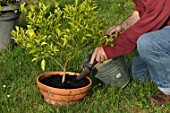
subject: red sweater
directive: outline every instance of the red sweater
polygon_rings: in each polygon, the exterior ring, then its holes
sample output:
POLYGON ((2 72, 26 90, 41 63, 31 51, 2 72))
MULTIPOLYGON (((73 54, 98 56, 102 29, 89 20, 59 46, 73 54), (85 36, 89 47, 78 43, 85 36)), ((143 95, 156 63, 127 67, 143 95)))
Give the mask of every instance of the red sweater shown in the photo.
POLYGON ((127 54, 128 54, 134 50, 136 49, 136 42, 137 40, 142 34, 153 31, 158 30, 164 26, 169 25, 170 25, 170 8, 169 3, 170 5, 170 0, 133 0, 133 1, 135 4, 135 10, 137 10, 139 12, 140 16, 140 20, 139 20, 132 26, 122 33, 120 33, 117 39, 114 43, 114 45, 113 47, 109 46, 105 46, 104 49, 105 52, 108 59, 113 58, 127 54))

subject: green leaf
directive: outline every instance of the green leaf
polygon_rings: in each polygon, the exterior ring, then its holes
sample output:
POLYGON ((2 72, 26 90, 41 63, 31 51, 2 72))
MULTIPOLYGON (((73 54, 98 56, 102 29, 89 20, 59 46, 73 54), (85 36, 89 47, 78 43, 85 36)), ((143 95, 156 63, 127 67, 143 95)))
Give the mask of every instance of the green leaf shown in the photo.
POLYGON ((46 6, 50 4, 50 0, 43 0, 43 2, 46 6))
POLYGON ((87 37, 92 37, 92 35, 90 34, 86 34, 87 37))
POLYGON ((41 61, 41 68, 44 72, 45 68, 46 63, 44 59, 41 61))
POLYGON ((46 42, 42 42, 41 45, 42 47, 42 45, 46 45, 47 43, 46 42))
POLYGON ((114 36, 116 37, 114 38, 117 38, 119 34, 118 32, 115 32, 114 36))
POLYGON ((2 6, 0 4, 0 12, 2 10, 2 6))
POLYGON ((79 2, 79 0, 75 0, 75 5, 77 6, 79 2))
POLYGON ((60 39, 63 40, 63 46, 65 46, 67 44, 68 40, 67 39, 68 35, 64 35, 64 38, 60 39))
POLYGON ((33 62, 37 60, 37 58, 33 58, 32 61, 33 62))
POLYGON ((26 31, 26 35, 27 33, 29 37, 33 38, 34 33, 35 33, 33 29, 29 29, 26 31))
POLYGON ((35 53, 36 51, 37 50, 34 49, 30 50, 29 54, 35 53))
POLYGON ((15 30, 19 32, 19 27, 18 26, 14 27, 17 29, 15 30))
POLYGON ((27 45, 26 43, 26 47, 29 48, 33 46, 33 45, 28 43, 27 45))
POLYGON ((26 12, 26 8, 25 7, 26 3, 24 3, 20 5, 20 8, 21 12, 26 12))

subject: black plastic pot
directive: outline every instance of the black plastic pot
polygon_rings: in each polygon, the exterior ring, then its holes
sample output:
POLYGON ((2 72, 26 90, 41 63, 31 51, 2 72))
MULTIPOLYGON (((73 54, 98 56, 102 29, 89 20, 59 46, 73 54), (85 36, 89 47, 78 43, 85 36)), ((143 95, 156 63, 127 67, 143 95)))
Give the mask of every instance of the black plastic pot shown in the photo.
POLYGON ((19 5, 11 5, 9 6, 3 6, 1 11, 0 14, 0 50, 3 49, 7 48, 11 43, 12 38, 11 33, 11 32, 15 27, 16 24, 17 26, 20 14, 19 12, 15 13, 15 11, 19 9, 19 5))

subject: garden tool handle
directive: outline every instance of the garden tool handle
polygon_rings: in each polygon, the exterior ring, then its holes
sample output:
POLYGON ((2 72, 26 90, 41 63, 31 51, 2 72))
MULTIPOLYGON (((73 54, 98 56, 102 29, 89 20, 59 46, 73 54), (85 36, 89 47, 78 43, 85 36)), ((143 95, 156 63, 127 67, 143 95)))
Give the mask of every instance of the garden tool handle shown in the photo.
POLYGON ((85 68, 88 68, 89 70, 93 70, 92 69, 94 66, 95 65, 99 62, 96 61, 96 58, 93 63, 93 64, 88 63, 85 68))
POLYGON ((95 64, 99 63, 95 60, 93 63, 93 64, 88 63, 85 67, 84 71, 81 73, 80 74, 80 75, 76 77, 76 80, 81 80, 82 79, 91 73, 91 71, 95 64))

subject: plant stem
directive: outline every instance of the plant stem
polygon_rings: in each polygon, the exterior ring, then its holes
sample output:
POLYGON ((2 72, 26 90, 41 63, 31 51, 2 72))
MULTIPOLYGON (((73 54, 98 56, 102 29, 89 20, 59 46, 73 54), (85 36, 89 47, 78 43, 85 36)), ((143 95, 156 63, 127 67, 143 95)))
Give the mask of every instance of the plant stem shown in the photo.
POLYGON ((63 67, 64 74, 62 78, 62 83, 64 83, 65 82, 66 74, 65 75, 66 71, 67 64, 70 59, 69 59, 67 60, 66 61, 64 65, 64 69, 63 67))
POLYGON ((62 64, 58 62, 55 58, 51 57, 49 58, 53 59, 64 71, 64 67, 61 65, 62 64))

